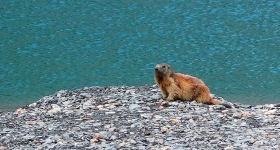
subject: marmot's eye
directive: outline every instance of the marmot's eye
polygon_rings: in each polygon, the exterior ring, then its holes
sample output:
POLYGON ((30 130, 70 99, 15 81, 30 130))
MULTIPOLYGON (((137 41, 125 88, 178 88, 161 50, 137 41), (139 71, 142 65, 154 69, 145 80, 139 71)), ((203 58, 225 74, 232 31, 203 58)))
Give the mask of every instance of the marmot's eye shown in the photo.
POLYGON ((162 68, 166 68, 166 66, 162 66, 162 68))

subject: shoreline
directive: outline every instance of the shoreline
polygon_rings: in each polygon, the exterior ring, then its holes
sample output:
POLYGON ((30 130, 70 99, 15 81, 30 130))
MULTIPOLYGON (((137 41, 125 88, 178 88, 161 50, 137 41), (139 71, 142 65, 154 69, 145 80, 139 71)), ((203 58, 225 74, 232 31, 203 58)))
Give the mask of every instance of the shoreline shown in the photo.
MULTIPOLYGON (((235 108, 227 109, 223 106, 217 105, 208 105, 194 102, 182 101, 177 101, 167 102, 161 98, 159 89, 154 85, 137 87, 119 86, 98 87, 100 86, 88 87, 71 91, 63 90, 59 91, 52 95, 46 96, 31 104, 20 108, 13 112, 0 112, 0 149, 107 149, 219 149, 280 149, 280 104, 251 105, 233 104, 235 108)), ((224 101, 220 97, 219 100, 224 101)))
MULTIPOLYGON (((264 101, 260 102, 261 100, 254 101, 254 98, 251 97, 231 95, 219 94, 225 98, 226 96, 227 101, 235 104, 242 105, 246 105, 255 106, 260 105, 275 104, 279 104, 275 101, 279 101, 280 104, 280 99, 270 100, 265 99, 264 101), (242 102, 240 101, 241 99, 242 101, 242 102)), ((53 91, 45 95, 38 96, 34 98, 34 97, 29 99, 21 100, 25 102, 16 102, 16 104, 7 101, 1 101, 5 105, 0 106, 0 114, 3 113, 8 112, 12 112, 19 108, 24 107, 29 104, 37 102, 40 99, 48 95, 51 95, 59 91, 58 89, 57 91, 53 91)), ((124 85, 123 87, 136 87, 134 88, 146 86, 150 86, 153 84, 149 84, 145 85, 131 86, 124 85)), ((88 86, 83 86, 85 87, 81 87, 73 89, 65 89, 63 90, 70 91, 74 91, 88 86)), ((12 98, 11 101, 17 101, 14 99, 22 99, 19 97, 15 97, 17 98, 12 98)), ((94 87, 109 87, 111 86, 91 86, 94 87)), ((115 85, 111 87, 122 87, 122 86, 115 85)), ((215 94, 217 94, 216 92, 215 94)), ((260 99, 259 97, 258 99, 260 99)))

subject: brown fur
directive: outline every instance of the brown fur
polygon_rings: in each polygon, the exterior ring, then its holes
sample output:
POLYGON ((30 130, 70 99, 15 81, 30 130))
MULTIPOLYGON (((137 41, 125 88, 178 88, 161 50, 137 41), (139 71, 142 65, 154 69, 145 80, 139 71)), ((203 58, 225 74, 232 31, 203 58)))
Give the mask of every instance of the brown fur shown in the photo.
POLYGON ((170 101, 177 99, 184 100, 194 100, 200 103, 208 104, 221 105, 222 105, 228 108, 231 108, 231 106, 227 104, 225 104, 213 99, 210 95, 210 91, 203 81, 195 77, 189 75, 185 75, 180 73, 175 73, 172 69, 170 65, 163 63, 164 64, 160 64, 156 65, 155 70, 154 76, 156 84, 157 84, 161 91, 163 97, 170 101))

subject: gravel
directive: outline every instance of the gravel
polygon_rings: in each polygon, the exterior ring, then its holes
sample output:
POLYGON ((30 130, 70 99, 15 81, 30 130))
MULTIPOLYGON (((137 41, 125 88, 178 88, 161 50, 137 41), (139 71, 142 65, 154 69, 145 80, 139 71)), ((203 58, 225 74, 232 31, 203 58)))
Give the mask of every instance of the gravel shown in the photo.
POLYGON ((125 149, 160 149, 164 150, 173 149, 224 149, 228 150, 239 149, 280 149, 280 104, 252 105, 233 104, 224 100, 220 96, 215 98, 230 104, 235 107, 229 110, 223 106, 213 105, 207 105, 195 102, 181 101, 176 101, 168 102, 162 99, 158 89, 155 85, 147 86, 138 87, 116 86, 104 87, 87 87, 73 91, 62 90, 52 95, 46 96, 36 102, 26 106, 19 108, 13 112, 1 112, 0 117, 0 150, 11 149, 104 149, 108 150, 125 149))

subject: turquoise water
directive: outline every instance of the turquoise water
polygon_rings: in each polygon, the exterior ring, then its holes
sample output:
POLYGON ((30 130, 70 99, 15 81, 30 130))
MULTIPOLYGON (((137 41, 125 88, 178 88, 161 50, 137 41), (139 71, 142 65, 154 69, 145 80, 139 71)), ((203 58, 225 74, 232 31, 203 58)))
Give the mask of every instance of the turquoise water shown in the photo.
POLYGON ((153 68, 158 63, 166 62, 173 66, 175 71, 189 74, 203 79, 213 93, 221 96, 230 101, 249 104, 280 103, 280 97, 280 50, 280 2, 275 0, 269 1, 242 1, 238 0, 228 1, 182 1, 178 0, 164 1, 110 1, 106 0, 84 1, 78 1, 70 0, 66 1, 54 0, 47 1, 41 0, 36 1, 30 0, 24 1, 12 0, 0 2, 0 35, 0 84, 0 110, 10 110, 33 102, 46 95, 52 94, 57 91, 63 89, 72 90, 86 86, 105 86, 116 85, 139 86, 147 84, 154 84, 153 77, 153 68))

